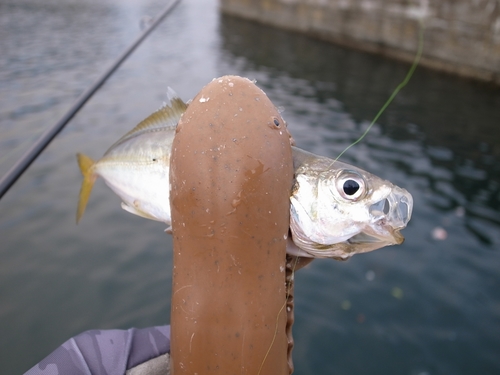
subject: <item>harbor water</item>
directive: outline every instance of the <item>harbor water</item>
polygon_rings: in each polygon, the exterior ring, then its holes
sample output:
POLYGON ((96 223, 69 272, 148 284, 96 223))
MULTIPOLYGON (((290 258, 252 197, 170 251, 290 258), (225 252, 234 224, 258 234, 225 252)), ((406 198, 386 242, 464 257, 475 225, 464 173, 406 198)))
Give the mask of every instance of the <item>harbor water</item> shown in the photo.
MULTIPOLYGON (((78 151, 98 159, 116 140, 165 102, 169 85, 186 101, 214 78, 231 73, 253 79, 281 109, 299 148, 334 158, 362 134, 409 69, 409 65, 332 45, 300 35, 221 15, 216 0, 183 0, 162 24, 120 68, 0 201, 0 374, 22 374, 70 337, 89 329, 121 329, 169 324, 173 244, 162 223, 145 220, 121 210, 119 198, 99 179, 94 188, 85 216, 77 226, 75 216, 81 178, 75 156, 78 151)), ((482 375, 500 374, 500 89, 420 68, 362 141, 340 158, 409 190, 414 198, 413 218, 404 232, 405 244, 355 256, 346 262, 317 259, 296 274, 293 360, 296 374, 482 375)), ((41 133, 59 119, 77 98, 139 34, 142 17, 156 15, 166 3, 156 0, 0 0, 0 176, 6 172, 41 133)))

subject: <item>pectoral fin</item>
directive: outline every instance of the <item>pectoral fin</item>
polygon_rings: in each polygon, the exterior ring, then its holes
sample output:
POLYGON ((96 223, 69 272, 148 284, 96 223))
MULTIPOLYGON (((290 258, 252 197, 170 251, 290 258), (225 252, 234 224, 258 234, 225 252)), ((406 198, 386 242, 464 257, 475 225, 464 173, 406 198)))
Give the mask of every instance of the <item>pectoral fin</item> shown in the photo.
POLYGON ((122 202, 121 205, 122 209, 123 209, 126 211, 141 217, 152 220, 159 221, 156 217, 154 217, 143 211, 142 211, 137 207, 133 207, 129 205, 128 205, 124 202, 122 202))

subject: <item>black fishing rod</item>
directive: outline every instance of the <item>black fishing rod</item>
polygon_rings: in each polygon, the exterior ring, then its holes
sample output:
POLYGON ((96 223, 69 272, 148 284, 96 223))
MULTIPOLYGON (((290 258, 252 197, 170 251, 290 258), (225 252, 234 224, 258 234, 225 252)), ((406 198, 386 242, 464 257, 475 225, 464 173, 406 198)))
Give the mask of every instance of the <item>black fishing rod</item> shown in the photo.
POLYGON ((180 0, 171 0, 169 4, 165 7, 157 17, 151 21, 140 35, 136 39, 122 54, 101 76, 92 86, 83 93, 73 105, 59 121, 46 131, 0 180, 0 200, 4 195, 23 173, 76 114, 93 95, 116 70, 141 43, 163 20, 180 0))

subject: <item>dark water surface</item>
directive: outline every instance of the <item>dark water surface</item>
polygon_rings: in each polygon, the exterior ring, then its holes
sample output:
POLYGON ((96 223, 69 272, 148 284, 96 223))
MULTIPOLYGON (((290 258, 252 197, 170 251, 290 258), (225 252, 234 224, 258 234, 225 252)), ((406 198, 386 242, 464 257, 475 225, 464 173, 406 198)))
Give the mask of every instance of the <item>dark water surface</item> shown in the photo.
MULTIPOLYGON (((77 150, 98 158, 109 146, 165 100, 167 86, 172 86, 185 101, 191 98, 212 78, 231 73, 253 78, 277 106, 285 107, 283 115, 300 147, 333 158, 360 135, 406 73, 408 65, 341 48, 297 35, 219 15, 216 1, 184 0, 159 28, 93 98, 0 202, 0 374, 21 374, 70 337, 87 329, 142 327, 170 322, 171 270, 171 238, 163 233, 164 225, 133 216, 120 209, 119 199, 101 181, 96 184, 83 221, 75 226, 75 211, 81 179, 74 156, 77 150)), ((297 374, 392 374, 397 375, 500 374, 500 90, 420 69, 362 142, 341 158, 406 188, 414 195, 414 216, 405 232, 405 244, 359 255, 346 262, 319 259, 296 275, 296 310, 294 362, 297 374)), ((0 174, 4 174, 36 137, 61 116, 83 90, 87 88, 138 33, 141 16, 156 14, 165 4, 156 0, 47 0, 0 0, 0 174)))

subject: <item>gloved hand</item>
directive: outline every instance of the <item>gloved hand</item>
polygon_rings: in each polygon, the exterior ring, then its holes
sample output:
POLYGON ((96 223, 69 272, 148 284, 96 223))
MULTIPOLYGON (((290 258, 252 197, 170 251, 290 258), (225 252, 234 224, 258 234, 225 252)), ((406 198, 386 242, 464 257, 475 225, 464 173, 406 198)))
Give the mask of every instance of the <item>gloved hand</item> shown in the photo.
POLYGON ((24 375, 145 375, 168 374, 170 345, 170 325, 139 329, 133 328, 126 330, 92 330, 84 332, 70 339, 64 343, 39 363, 26 372, 24 375))

